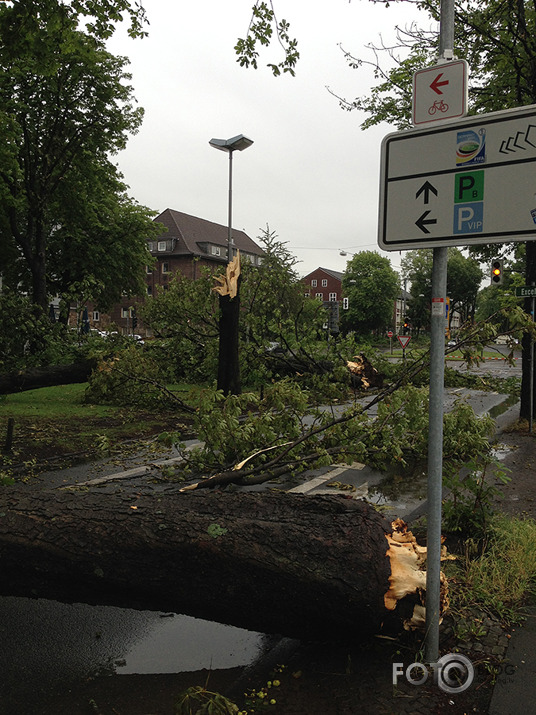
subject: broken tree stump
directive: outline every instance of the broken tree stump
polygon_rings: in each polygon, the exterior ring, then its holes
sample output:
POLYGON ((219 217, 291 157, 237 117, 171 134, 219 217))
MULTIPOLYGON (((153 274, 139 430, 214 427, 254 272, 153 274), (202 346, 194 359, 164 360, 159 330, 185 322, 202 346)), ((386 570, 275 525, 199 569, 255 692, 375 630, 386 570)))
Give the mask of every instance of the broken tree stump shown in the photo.
POLYGON ((160 610, 167 610, 264 632, 311 639, 350 640, 380 631, 387 621, 399 628, 422 600, 421 581, 407 593, 391 582, 391 552, 400 547, 392 545, 392 525, 368 504, 339 496, 308 496, 271 492, 195 492, 188 494, 144 495, 63 490, 40 492, 17 487, 0 491, 0 593, 160 610))

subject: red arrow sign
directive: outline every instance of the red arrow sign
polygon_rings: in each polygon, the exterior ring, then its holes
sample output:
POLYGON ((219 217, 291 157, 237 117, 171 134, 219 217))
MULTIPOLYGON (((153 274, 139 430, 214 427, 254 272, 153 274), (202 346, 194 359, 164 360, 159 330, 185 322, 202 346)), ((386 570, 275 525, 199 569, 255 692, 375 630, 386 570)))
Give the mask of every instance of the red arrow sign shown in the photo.
POLYGON ((439 95, 443 94, 442 90, 438 88, 442 86, 448 85, 449 84, 449 80, 438 81, 440 80, 440 79, 443 75, 443 73, 439 73, 435 79, 434 79, 430 85, 430 88, 439 95))

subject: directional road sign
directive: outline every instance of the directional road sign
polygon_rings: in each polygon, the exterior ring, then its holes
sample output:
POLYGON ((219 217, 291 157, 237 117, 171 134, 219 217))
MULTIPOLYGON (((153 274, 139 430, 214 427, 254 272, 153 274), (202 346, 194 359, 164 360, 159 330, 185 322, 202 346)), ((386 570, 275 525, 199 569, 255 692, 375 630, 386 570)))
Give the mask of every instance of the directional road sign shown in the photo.
POLYGON ((536 286, 524 286, 522 287, 516 287, 515 292, 516 297, 536 297, 536 286))
POLYGON ((394 133, 385 137, 382 143, 378 242, 380 247, 387 250, 525 241, 536 238, 536 104, 525 107, 466 118, 460 121, 449 121, 439 126, 394 133))
POLYGON ((412 118, 414 126, 420 126, 427 124, 465 116, 467 109, 468 66, 466 60, 455 60, 418 71, 413 76, 413 109, 412 118))

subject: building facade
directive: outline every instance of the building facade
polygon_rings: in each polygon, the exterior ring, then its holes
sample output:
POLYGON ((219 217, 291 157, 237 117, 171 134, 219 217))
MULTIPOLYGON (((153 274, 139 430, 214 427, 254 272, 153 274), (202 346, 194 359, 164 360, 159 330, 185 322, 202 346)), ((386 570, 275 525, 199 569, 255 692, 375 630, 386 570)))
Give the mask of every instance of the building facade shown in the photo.
MULTIPOLYGON (((124 334, 138 334, 145 337, 148 333, 137 314, 136 306, 148 298, 154 296, 161 290, 167 290, 174 275, 178 273, 194 280, 200 276, 203 267, 208 267, 215 271, 220 270, 228 263, 228 227, 171 209, 167 209, 153 220, 163 226, 162 234, 148 241, 148 249, 155 260, 153 266, 146 266, 146 293, 142 296, 125 298, 107 314, 101 314, 90 305, 87 306, 90 329, 105 330, 111 327, 124 334)), ((233 248, 240 250, 242 262, 248 261, 254 265, 261 266, 264 253, 261 247, 243 231, 232 229, 233 248)))
POLYGON ((336 302, 340 303, 343 299, 342 292, 342 283, 343 273, 320 267, 307 275, 302 279, 306 287, 306 295, 324 302, 336 302))

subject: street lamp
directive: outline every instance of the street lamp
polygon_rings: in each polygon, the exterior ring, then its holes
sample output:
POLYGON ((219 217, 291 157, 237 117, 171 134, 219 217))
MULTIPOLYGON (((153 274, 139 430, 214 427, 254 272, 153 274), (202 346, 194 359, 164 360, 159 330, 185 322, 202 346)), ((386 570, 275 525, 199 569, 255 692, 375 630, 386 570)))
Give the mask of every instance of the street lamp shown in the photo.
POLYGON ((228 152, 229 156, 229 190, 228 207, 228 262, 232 261, 233 255, 232 226, 232 159, 234 150, 242 151, 253 144, 252 140, 241 134, 226 140, 213 138, 208 142, 212 147, 222 151, 228 152))
MULTIPOLYGON (((223 391, 224 395, 240 393, 240 377, 238 348, 239 342, 239 317, 240 309, 239 282, 238 278, 235 297, 231 299, 230 295, 220 294, 219 348, 217 388, 223 391)), ((229 168, 228 233, 227 240, 228 248, 227 259, 228 265, 233 259, 232 220, 232 160, 234 151, 241 151, 252 145, 253 141, 243 135, 239 135, 226 140, 212 138, 209 143, 212 147, 229 153, 229 168)))

